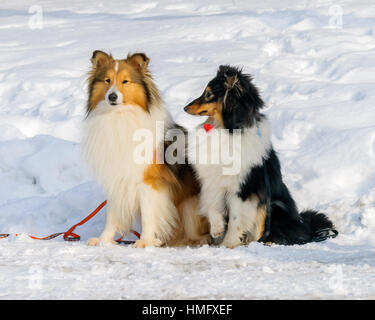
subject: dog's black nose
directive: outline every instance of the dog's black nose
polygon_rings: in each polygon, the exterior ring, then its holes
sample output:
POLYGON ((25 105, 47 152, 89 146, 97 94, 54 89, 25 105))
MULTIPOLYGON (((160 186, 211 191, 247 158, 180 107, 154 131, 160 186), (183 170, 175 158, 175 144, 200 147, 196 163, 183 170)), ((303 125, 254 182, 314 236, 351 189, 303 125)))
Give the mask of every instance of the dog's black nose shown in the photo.
POLYGON ((187 112, 188 108, 188 106, 185 106, 184 109, 185 112, 187 112))
POLYGON ((113 93, 109 94, 108 98, 111 102, 115 102, 116 101, 118 97, 116 93, 115 92, 111 92, 113 93))

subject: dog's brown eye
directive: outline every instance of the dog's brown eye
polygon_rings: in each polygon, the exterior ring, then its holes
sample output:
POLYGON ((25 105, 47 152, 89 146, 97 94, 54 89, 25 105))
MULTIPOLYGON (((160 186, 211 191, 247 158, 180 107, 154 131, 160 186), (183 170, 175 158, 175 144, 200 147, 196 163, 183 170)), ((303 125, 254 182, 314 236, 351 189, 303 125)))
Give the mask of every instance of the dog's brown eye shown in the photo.
POLYGON ((106 81, 104 82, 110 83, 111 81, 109 78, 104 80, 106 81))
POLYGON ((213 99, 214 95, 212 93, 208 92, 205 94, 205 99, 208 101, 212 99, 213 99))
POLYGON ((128 83, 128 80, 123 80, 122 83, 124 84, 128 83))

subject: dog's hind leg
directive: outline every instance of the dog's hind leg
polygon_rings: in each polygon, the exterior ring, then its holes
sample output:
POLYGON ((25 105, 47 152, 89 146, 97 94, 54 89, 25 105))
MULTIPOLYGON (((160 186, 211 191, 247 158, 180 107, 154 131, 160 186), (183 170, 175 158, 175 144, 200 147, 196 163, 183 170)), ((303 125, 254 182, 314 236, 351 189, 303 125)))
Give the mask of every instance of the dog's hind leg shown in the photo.
POLYGON ((199 201, 197 196, 185 200, 180 206, 179 209, 181 212, 182 221, 184 233, 184 237, 188 245, 200 245, 209 244, 210 242, 209 228, 207 219, 199 215, 199 201))
POLYGON ((256 221, 256 234, 257 234, 256 238, 257 242, 263 235, 266 230, 266 223, 267 215, 266 206, 264 205, 262 205, 258 207, 258 209, 256 221))

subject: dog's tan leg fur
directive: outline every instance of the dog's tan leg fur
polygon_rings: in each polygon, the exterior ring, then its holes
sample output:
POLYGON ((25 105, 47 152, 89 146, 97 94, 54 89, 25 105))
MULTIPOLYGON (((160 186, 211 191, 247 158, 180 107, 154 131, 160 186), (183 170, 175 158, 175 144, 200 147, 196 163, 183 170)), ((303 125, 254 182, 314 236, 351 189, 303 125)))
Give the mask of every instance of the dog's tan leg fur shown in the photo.
POLYGON ((258 208, 256 224, 257 228, 256 235, 257 233, 257 239, 255 240, 259 240, 263 234, 265 230, 266 213, 266 209, 264 205, 258 208))
POLYGON ((167 246, 199 246, 207 244, 210 244, 209 228, 207 220, 205 218, 198 215, 198 196, 193 196, 182 201, 178 206, 179 218, 179 224, 173 237, 168 241, 167 246))
POLYGON ((185 236, 192 246, 199 245, 209 244, 210 240, 209 231, 209 226, 207 220, 197 214, 199 209, 199 201, 197 195, 185 201, 182 205, 182 220, 184 231, 185 236))

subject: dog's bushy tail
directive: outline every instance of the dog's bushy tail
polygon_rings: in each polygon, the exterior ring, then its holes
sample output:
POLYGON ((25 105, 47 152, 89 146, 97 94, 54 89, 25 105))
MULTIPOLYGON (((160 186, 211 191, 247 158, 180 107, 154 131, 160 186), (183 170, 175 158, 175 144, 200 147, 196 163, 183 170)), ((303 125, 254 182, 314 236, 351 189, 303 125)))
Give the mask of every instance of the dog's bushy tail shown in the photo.
POLYGON ((305 244, 311 242, 319 242, 331 238, 336 237, 338 234, 333 224, 325 214, 312 210, 307 210, 295 217, 288 214, 285 209, 277 205, 272 205, 270 230, 270 234, 263 242, 270 242, 284 245, 305 244))

